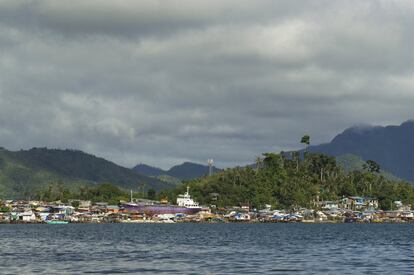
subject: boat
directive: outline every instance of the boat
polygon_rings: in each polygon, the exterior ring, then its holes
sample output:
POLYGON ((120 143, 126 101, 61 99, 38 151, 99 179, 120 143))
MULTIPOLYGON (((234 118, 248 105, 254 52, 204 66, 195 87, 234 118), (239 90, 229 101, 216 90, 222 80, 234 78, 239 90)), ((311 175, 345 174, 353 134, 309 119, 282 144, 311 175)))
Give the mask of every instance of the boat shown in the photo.
POLYGON ((66 224, 70 223, 68 221, 58 220, 47 220, 46 223, 49 224, 66 224))
POLYGON ((238 213, 233 217, 234 221, 250 221, 251 218, 249 214, 247 213, 238 213))
POLYGON ((121 203, 120 206, 128 212, 136 212, 143 213, 150 216, 158 215, 163 214, 174 214, 172 215, 179 214, 192 215, 196 214, 202 210, 202 207, 196 202, 192 199, 189 193, 189 187, 187 187, 187 193, 178 195, 177 200, 177 205, 170 205, 152 202, 148 202, 134 203, 132 201, 128 203, 121 203))

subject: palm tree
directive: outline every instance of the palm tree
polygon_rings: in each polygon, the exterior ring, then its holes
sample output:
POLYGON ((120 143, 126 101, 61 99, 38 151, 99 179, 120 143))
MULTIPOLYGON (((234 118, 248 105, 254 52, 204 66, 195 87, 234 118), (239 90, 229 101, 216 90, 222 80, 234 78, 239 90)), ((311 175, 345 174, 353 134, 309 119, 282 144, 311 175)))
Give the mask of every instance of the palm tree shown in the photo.
POLYGON ((372 160, 368 160, 364 165, 363 163, 363 169, 366 170, 367 170, 371 173, 380 173, 381 167, 380 169, 380 165, 376 162, 372 160))
MULTIPOLYGON (((308 147, 310 143, 310 137, 309 135, 305 135, 302 137, 300 142, 306 145, 305 150, 305 154, 304 154, 305 156, 308 150, 308 147)), ((301 152, 297 152, 297 157, 296 161, 297 166, 296 169, 298 173, 299 170, 300 153, 301 152)))
POLYGON ((304 135, 301 140, 302 145, 303 144, 305 144, 306 148, 305 146, 305 152, 309 151, 308 150, 308 148, 310 144, 310 136, 308 135, 304 135))

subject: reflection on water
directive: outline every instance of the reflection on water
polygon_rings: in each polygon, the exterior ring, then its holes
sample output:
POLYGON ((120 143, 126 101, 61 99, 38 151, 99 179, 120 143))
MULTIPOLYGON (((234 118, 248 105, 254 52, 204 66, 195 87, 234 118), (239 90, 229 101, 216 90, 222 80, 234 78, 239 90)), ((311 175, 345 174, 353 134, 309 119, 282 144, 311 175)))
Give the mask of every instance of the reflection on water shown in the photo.
POLYGON ((68 274, 101 273, 157 273, 174 274, 191 273, 195 274, 206 273, 302 273, 306 274, 313 273, 409 273, 414 271, 414 225, 404 224, 231 224, 70 224, 66 225, 0 225, 0 274, 40 273, 49 274, 64 273, 68 274))

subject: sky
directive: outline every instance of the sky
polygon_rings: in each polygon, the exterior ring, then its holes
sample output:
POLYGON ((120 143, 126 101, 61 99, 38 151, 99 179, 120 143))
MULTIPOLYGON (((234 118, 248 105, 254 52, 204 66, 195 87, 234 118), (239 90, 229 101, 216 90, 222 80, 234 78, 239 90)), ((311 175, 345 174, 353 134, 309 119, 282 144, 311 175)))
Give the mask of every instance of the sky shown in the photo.
POLYGON ((414 117, 414 1, 370 1, 350 0, 344 1, 208 0, 128 0, 106 1, 102 0, 38 1, 0 0, 0 146, 11 150, 28 149, 33 147, 66 148, 82 150, 128 167, 143 163, 166 168, 184 161, 204 163, 212 157, 218 167, 227 167, 252 163, 260 153, 301 148, 300 139, 305 133, 310 135, 312 144, 326 143, 343 130, 355 124, 381 125, 398 124, 414 117))

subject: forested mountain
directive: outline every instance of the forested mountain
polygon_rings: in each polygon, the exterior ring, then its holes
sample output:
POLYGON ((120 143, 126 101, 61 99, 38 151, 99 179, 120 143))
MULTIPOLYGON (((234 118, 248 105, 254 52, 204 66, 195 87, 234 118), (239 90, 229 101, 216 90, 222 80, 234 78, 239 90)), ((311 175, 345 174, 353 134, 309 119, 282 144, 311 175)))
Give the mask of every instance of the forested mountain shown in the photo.
MULTIPOLYGON (((209 166, 190 162, 185 162, 181 164, 174 166, 167 171, 162 169, 143 164, 139 164, 132 169, 137 172, 149 176, 156 177, 165 176, 169 176, 181 180, 189 180, 201 177, 207 175, 209 171, 209 166)), ((213 166, 213 173, 220 171, 221 170, 213 166)))
POLYGON ((57 185, 55 184, 63 185, 69 188, 77 188, 80 186, 106 182, 111 183, 119 187, 126 189, 140 190, 152 188, 158 190, 165 188, 169 188, 172 186, 162 181, 139 174, 127 168, 122 167, 111 162, 80 151, 70 150, 64 150, 41 148, 34 148, 30 150, 10 151, 3 149, 0 150, 0 197, 18 197, 35 195, 37 191, 50 184, 57 185))
POLYGON ((150 176, 154 177, 163 175, 167 175, 167 171, 164 170, 159 168, 144 164, 141 164, 143 163, 137 165, 131 169, 143 175, 150 176))
MULTIPOLYGON (((190 162, 185 162, 180 165, 173 166, 172 168, 168 170, 168 175, 178 178, 182 180, 188 180, 198 178, 207 175, 209 172, 209 168, 208 166, 190 162)), ((215 167, 213 167, 213 171, 214 173, 220 170, 215 167)))
POLYGON ((317 146, 310 146, 309 150, 312 152, 318 152, 334 156, 339 156, 347 154, 351 154, 359 156, 364 160, 374 160, 380 164, 382 168, 396 176, 407 180, 414 181, 414 121, 407 121, 398 126, 377 127, 365 126, 353 127, 346 130, 342 133, 336 136, 330 143, 317 146))
MULTIPOLYGON (((336 161, 339 167, 340 166, 346 172, 359 171, 363 171, 364 169, 364 165, 366 165, 366 162, 360 157, 355 155, 349 154, 345 154, 347 155, 343 155, 336 157, 336 161)), ((380 174, 386 178, 392 180, 401 181, 402 179, 382 169, 381 168, 380 173, 380 174)))

